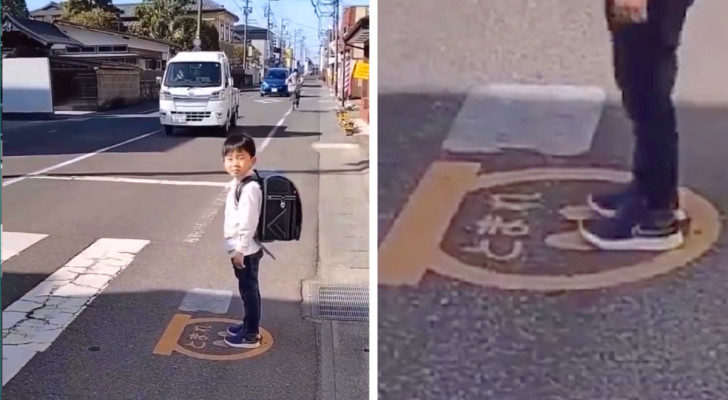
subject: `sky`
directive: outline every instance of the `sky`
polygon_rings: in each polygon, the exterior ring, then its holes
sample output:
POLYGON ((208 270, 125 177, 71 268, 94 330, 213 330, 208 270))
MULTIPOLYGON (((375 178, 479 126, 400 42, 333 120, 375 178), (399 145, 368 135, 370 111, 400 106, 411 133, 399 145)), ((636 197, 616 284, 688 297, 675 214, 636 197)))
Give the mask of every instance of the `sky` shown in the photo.
MULTIPOLYGON (((319 34, 319 19, 316 15, 311 0, 271 0, 272 18, 275 23, 274 33, 280 32, 281 18, 288 18, 288 30, 292 36, 295 29, 301 29, 309 55, 313 60, 317 60, 320 43, 319 34)), ((249 26, 266 27, 267 20, 264 13, 269 0, 248 0, 253 12, 249 16, 249 26)), ((215 0, 240 18, 239 24, 243 24, 244 16, 242 12, 246 0, 215 0)), ((46 5, 50 0, 26 0, 29 11, 46 5)), ((368 5, 370 0, 341 0, 342 6, 355 5, 368 5)), ((321 29, 327 29, 331 27, 333 20, 325 17, 321 22, 321 29)), ((114 4, 134 3, 142 1, 126 0, 113 0, 114 4)), ((330 10, 331 6, 325 9, 330 10)))

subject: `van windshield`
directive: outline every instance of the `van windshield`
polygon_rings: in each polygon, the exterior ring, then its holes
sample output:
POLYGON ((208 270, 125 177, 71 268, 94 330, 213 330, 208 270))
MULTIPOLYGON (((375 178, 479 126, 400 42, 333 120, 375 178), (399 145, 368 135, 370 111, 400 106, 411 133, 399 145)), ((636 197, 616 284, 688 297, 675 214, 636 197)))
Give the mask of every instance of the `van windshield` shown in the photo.
POLYGON ((217 62, 176 62, 168 64, 165 76, 165 85, 169 87, 216 87, 221 86, 221 63, 217 62))
POLYGON ((287 79, 287 72, 284 70, 269 70, 265 77, 265 79, 279 80, 283 80, 287 79))

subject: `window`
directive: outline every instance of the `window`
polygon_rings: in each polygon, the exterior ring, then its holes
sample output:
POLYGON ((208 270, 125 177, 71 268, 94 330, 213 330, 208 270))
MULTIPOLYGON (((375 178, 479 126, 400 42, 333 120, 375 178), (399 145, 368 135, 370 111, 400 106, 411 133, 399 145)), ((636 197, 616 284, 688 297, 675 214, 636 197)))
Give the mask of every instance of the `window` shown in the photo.
POLYGON ((223 72, 221 63, 217 62, 176 62, 167 64, 167 70, 165 76, 165 85, 172 87, 215 87, 221 85, 223 72))
POLYGON ((283 80, 287 79, 288 75, 286 70, 283 70, 278 69, 274 70, 269 70, 265 77, 265 79, 278 80, 283 80))

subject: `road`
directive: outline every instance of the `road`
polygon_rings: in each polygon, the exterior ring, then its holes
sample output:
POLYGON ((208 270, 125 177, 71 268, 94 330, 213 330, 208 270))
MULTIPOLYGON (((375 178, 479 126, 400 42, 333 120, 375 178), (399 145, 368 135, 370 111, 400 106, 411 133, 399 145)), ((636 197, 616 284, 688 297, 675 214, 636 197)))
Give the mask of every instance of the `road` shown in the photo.
MULTIPOLYGON (((725 213, 728 208, 728 187, 724 151, 728 143, 728 83, 724 72, 728 67, 726 12, 728 3, 718 0, 698 1, 690 12, 680 52, 681 68, 676 94, 682 139, 681 164, 682 183, 720 212, 720 217, 702 224, 721 231, 716 241, 704 240, 706 233, 693 231, 688 240, 694 245, 709 245, 707 251, 678 262, 675 253, 659 259, 651 254, 609 254, 550 248, 535 239, 524 239, 522 257, 504 262, 463 251, 472 234, 472 223, 488 214, 487 196, 495 195, 494 188, 459 192, 478 168, 490 182, 499 180, 512 193, 526 195, 543 194, 546 207, 510 226, 512 236, 542 237, 562 229, 558 208, 583 199, 587 191, 606 184, 587 179, 567 184, 527 181, 559 167, 561 176, 588 168, 628 171, 632 136, 615 92, 602 2, 505 0, 456 2, 443 7, 442 1, 426 0, 416 4, 399 0, 380 4, 379 15, 379 241, 379 399, 616 400, 728 399, 728 360, 725 277, 728 272, 725 213), (491 84, 592 85, 607 93, 606 103, 598 109, 596 130, 585 131, 589 149, 565 156, 546 152, 556 142, 561 150, 574 148, 545 132, 551 127, 546 123, 505 137, 505 141, 519 138, 531 147, 477 155, 461 144, 459 151, 446 151, 451 136, 467 127, 472 136, 489 137, 498 105, 492 102, 469 108, 478 87, 491 84), (653 267, 671 264, 668 272, 655 276, 653 267), (649 278, 637 279, 636 274, 648 271, 649 278)), ((484 230, 507 228, 515 214, 498 214, 480 227, 484 230)), ((495 255, 506 255, 512 243, 492 243, 495 255)))
POLYGON ((281 399, 314 399, 319 388, 316 325, 302 318, 301 282, 315 275, 317 253, 318 155, 310 146, 320 135, 319 113, 323 104, 317 99, 328 92, 312 81, 306 84, 300 110, 290 113, 289 99, 260 98, 257 92, 242 92, 240 117, 237 129, 254 137, 258 148, 258 170, 283 172, 297 184, 304 200, 304 230, 299 242, 274 243, 267 247, 276 258, 264 257, 261 266, 264 342, 260 349, 236 351, 219 346, 219 333, 229 322, 242 317, 242 306, 233 274, 221 242, 223 186, 230 179, 222 170, 221 148, 223 138, 201 132, 180 132, 179 136, 164 136, 153 110, 142 107, 97 115, 74 116, 59 122, 16 122, 3 133, 3 263, 2 267, 3 349, 3 398, 12 399, 281 399))

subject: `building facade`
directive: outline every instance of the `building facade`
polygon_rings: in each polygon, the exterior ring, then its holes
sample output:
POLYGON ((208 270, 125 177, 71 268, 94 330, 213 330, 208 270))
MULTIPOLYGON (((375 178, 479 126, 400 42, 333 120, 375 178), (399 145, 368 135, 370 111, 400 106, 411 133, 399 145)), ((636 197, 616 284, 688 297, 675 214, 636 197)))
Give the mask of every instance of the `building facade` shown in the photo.
MULTIPOLYGON (((232 59, 234 50, 234 34, 233 30, 235 23, 239 22, 239 17, 233 13, 229 11, 222 5, 212 0, 202 0, 202 19, 216 27, 218 32, 220 49, 232 59)), ((37 10, 30 11, 30 17, 35 20, 39 20, 47 22, 55 22, 61 20, 63 3, 61 2, 50 2, 37 10)), ((130 3, 126 4, 115 4, 114 6, 120 10, 120 31, 125 32, 130 32, 134 25, 138 23, 136 15, 136 9, 143 3, 130 3)), ((191 16, 197 17, 197 3, 193 2, 186 7, 186 12, 191 16)))

